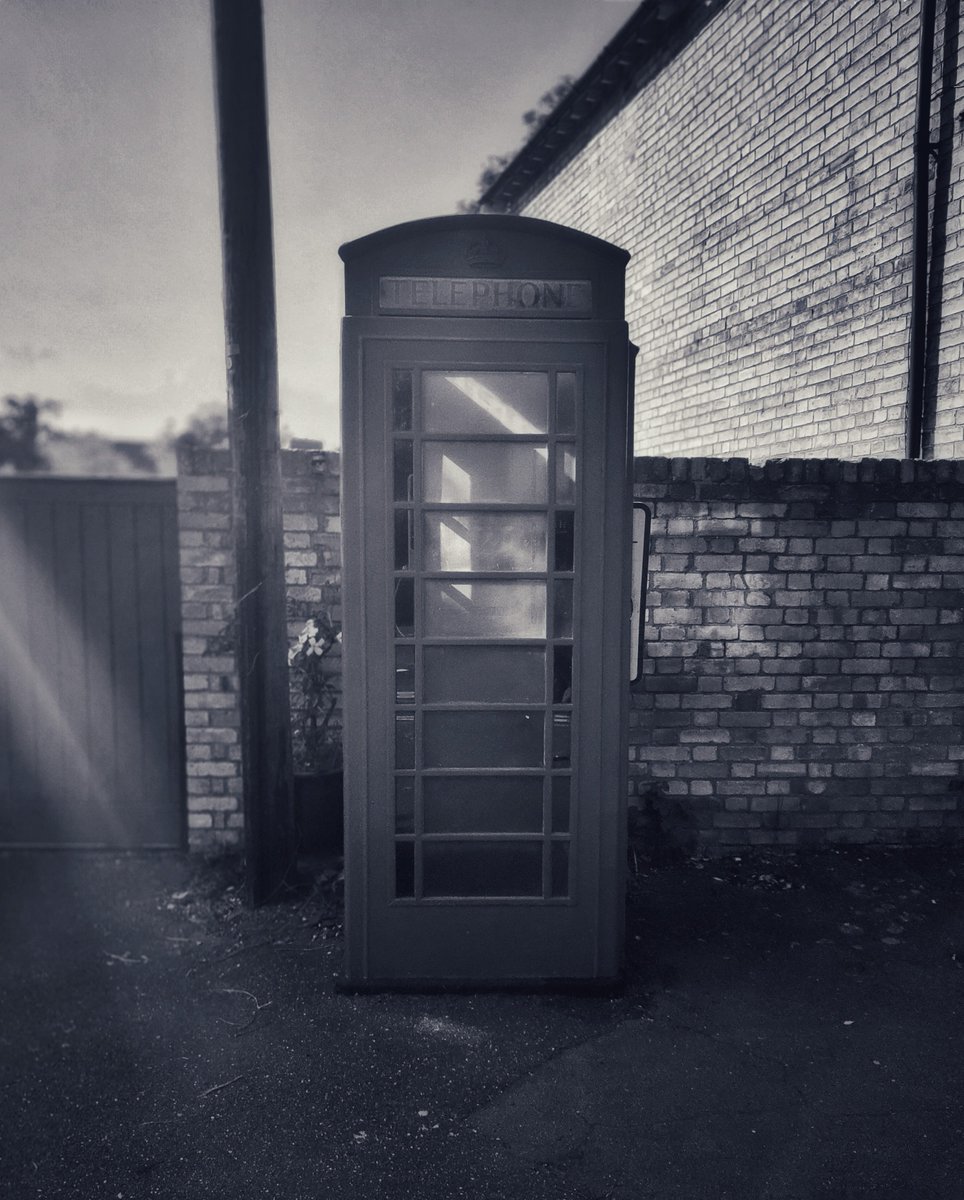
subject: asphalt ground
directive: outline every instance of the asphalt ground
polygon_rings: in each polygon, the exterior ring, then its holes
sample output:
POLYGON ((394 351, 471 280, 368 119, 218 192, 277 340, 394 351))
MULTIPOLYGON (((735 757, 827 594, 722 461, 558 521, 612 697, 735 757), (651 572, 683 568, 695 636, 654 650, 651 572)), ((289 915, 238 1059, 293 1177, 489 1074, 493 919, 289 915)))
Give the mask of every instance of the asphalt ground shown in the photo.
POLYGON ((340 994, 333 987, 342 949, 336 866, 314 862, 308 886, 264 910, 243 908, 237 864, 171 855, 12 853, 0 854, 0 1197, 213 1200, 411 1197, 415 1200, 677 1200, 962 1200, 964 1196, 964 862, 960 851, 918 848, 685 861, 635 874, 629 891, 627 985, 618 996, 340 994))

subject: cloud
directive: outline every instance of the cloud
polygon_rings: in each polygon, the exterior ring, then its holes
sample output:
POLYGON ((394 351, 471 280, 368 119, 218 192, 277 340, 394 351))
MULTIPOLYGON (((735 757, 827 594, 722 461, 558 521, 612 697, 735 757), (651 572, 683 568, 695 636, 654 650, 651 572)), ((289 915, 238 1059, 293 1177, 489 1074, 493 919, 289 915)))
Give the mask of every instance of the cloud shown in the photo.
POLYGON ((6 344, 0 347, 0 360, 5 360, 18 365, 33 367, 44 362, 49 362, 57 358, 57 352, 50 346, 35 346, 25 342, 17 345, 6 344))

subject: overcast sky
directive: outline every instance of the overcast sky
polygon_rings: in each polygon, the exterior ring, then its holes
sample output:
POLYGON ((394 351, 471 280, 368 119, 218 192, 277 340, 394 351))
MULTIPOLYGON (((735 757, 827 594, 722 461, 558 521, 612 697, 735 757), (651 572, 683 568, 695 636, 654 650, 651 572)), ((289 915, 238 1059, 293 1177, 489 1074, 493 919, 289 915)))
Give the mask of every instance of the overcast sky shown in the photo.
MULTIPOLYGON (((0 396, 33 394, 63 401, 63 425, 96 429, 116 437, 146 437, 225 395, 213 95, 208 0, 0 0, 0 396)), ((338 339, 343 294, 338 244, 397 221, 455 211, 458 200, 471 197, 486 156, 515 149, 523 137, 521 114, 564 74, 579 75, 634 10, 634 0, 264 0, 272 161, 282 420, 291 432, 338 445, 338 339)))

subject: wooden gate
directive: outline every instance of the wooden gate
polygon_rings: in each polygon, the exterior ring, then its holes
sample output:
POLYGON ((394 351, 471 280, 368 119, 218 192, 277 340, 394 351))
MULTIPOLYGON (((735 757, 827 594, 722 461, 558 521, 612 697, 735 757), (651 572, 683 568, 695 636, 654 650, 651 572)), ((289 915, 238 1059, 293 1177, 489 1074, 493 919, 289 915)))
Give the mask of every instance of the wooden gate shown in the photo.
POLYGON ((184 845, 183 757, 179 657, 179 594, 175 487, 174 481, 94 479, 0 478, 0 846, 169 847, 184 845))

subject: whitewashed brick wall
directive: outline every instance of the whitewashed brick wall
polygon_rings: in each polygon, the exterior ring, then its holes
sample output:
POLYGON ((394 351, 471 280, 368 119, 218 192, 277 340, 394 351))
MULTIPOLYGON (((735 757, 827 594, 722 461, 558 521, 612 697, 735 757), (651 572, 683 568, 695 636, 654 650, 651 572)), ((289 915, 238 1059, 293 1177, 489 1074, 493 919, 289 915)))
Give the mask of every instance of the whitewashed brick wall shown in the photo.
MULTIPOLYGON (((756 461, 782 455, 903 456, 911 242, 911 197, 919 0, 732 0, 692 42, 519 211, 586 230, 631 251, 627 304, 632 337, 638 345, 636 453, 680 455, 745 455, 756 461)), ((964 401, 960 395, 964 346, 964 223, 962 217, 964 138, 958 121, 949 146, 955 158, 949 209, 938 414, 928 434, 934 458, 964 455, 964 401)))

